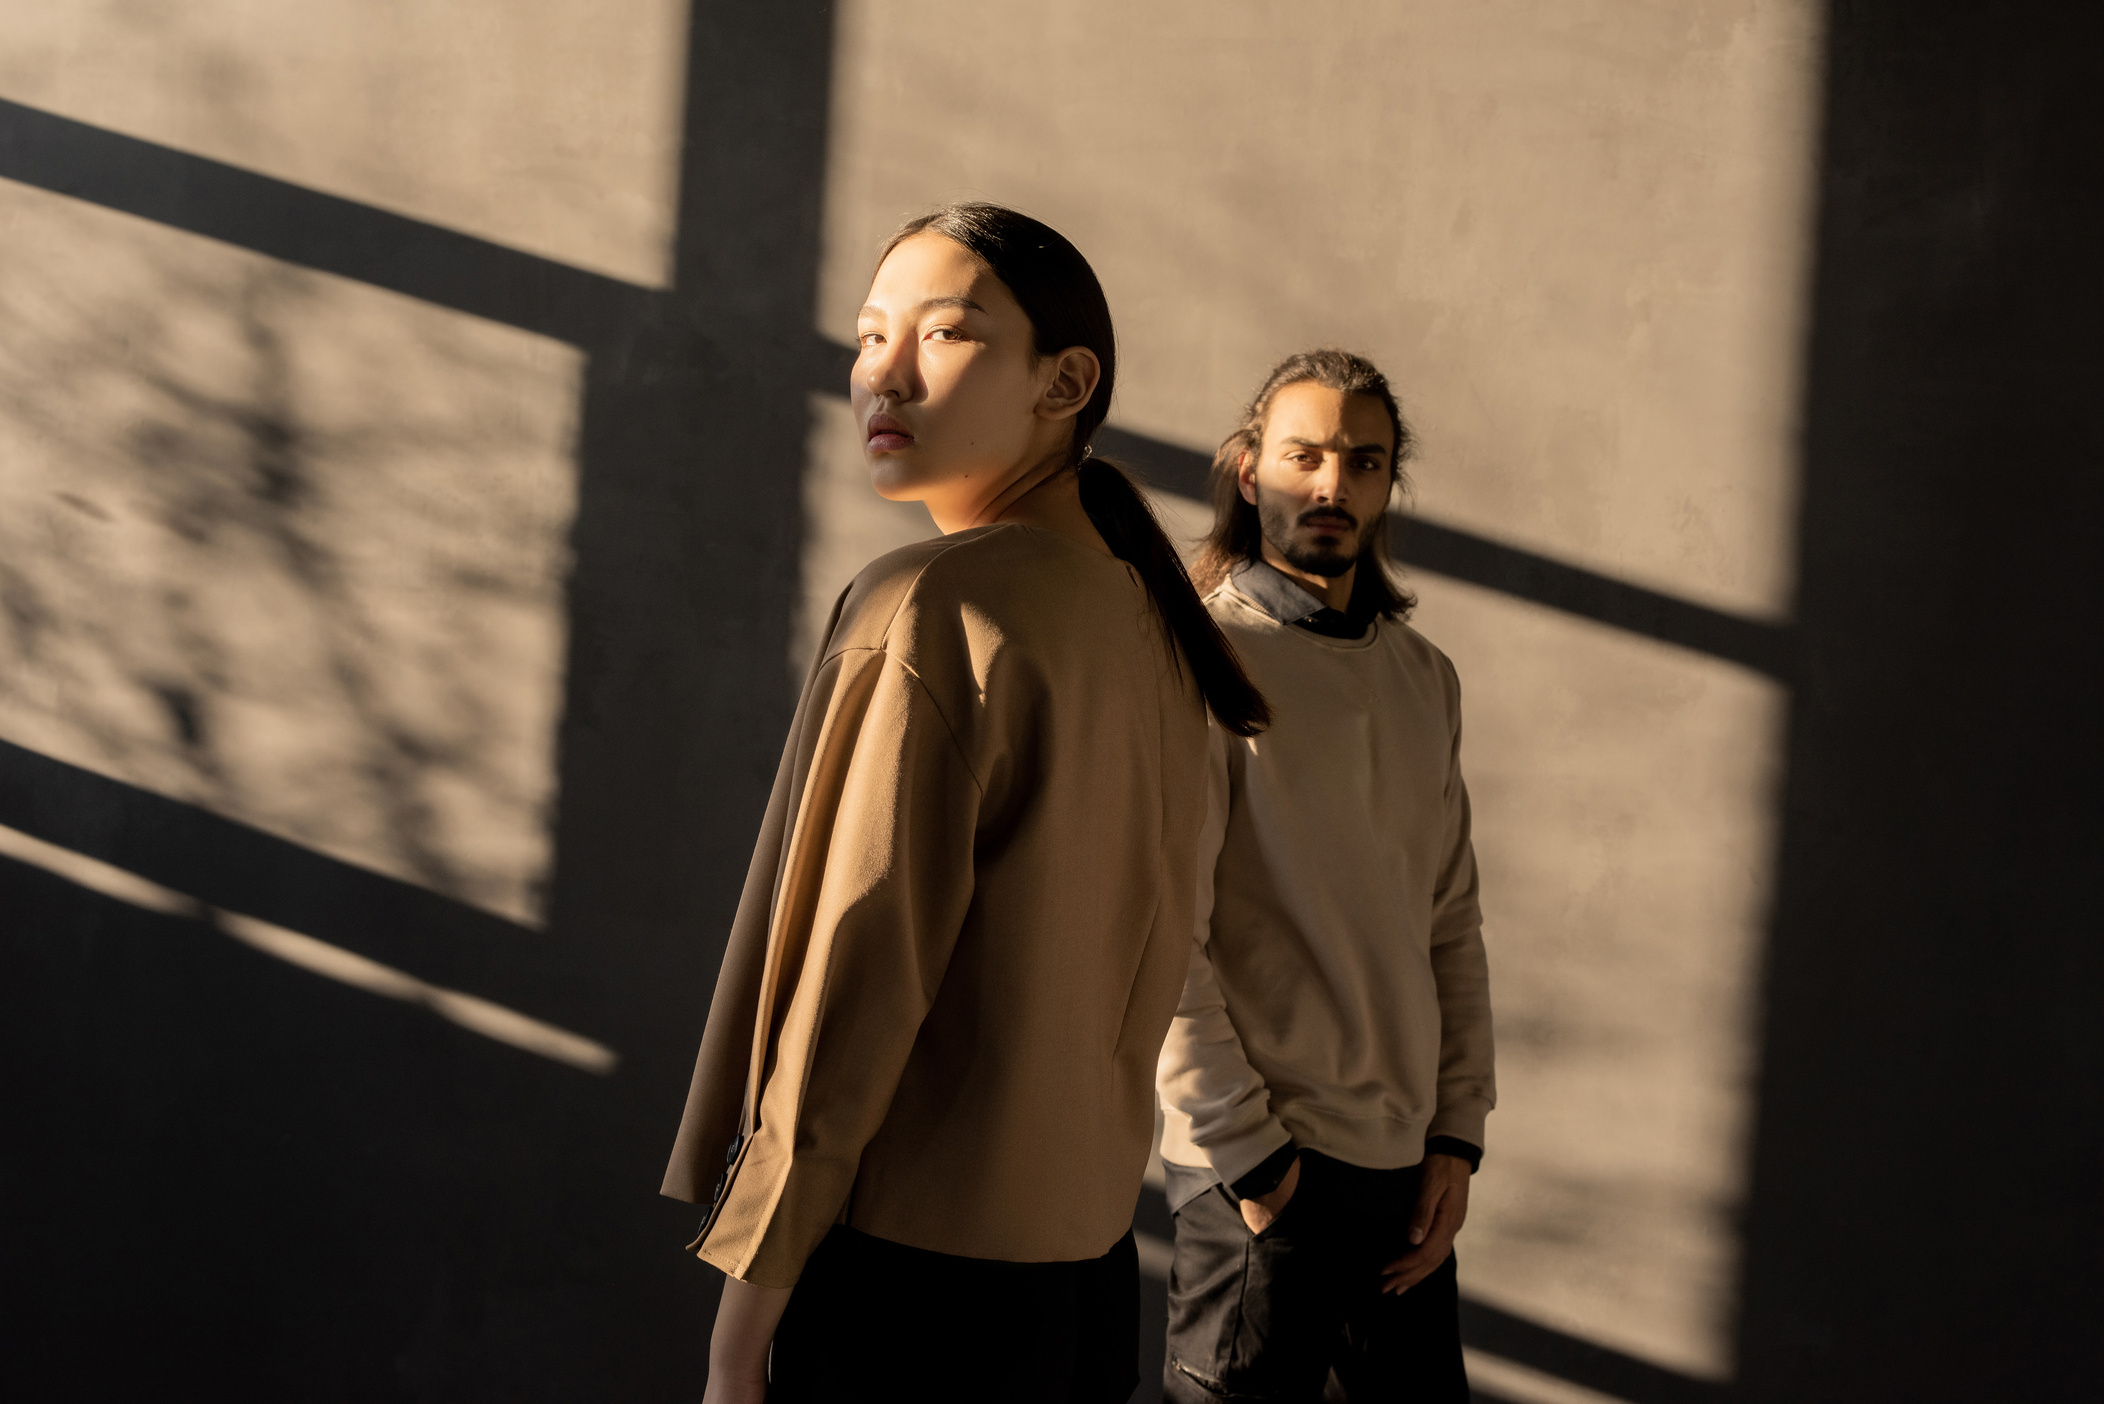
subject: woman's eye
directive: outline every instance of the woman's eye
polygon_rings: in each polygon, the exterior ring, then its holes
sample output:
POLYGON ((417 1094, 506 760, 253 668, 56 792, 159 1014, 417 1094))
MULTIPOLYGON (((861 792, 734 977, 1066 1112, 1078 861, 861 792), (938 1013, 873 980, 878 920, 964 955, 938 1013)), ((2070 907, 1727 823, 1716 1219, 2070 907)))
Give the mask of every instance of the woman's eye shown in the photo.
POLYGON ((930 340, 949 341, 962 340, 961 335, 956 329, 947 327, 939 327, 930 331, 929 336, 930 340))
POLYGON ((859 335, 858 340, 860 345, 865 348, 882 344, 883 339, 881 333, 871 332, 864 332, 859 335))

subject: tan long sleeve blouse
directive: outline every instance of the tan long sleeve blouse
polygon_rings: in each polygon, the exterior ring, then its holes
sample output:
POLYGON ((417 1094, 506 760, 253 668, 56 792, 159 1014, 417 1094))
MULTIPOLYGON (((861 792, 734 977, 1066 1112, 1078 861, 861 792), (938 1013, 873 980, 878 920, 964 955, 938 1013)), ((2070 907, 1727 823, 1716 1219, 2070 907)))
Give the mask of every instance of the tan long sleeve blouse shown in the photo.
POLYGON ((1125 563, 1041 529, 1008 523, 949 535, 879 558, 844 593, 801 700, 731 933, 663 1193, 699 1203, 723 1184, 693 1250, 730 1274, 765 1286, 793 1285, 813 1247, 837 1221, 892 1241, 951 1254, 1014 1261, 1078 1260, 1103 1254, 1128 1229, 1152 1134, 1154 1064, 1185 979, 1195 888, 1195 846, 1204 806, 1207 720, 1195 685, 1170 650, 1142 582, 1125 563))

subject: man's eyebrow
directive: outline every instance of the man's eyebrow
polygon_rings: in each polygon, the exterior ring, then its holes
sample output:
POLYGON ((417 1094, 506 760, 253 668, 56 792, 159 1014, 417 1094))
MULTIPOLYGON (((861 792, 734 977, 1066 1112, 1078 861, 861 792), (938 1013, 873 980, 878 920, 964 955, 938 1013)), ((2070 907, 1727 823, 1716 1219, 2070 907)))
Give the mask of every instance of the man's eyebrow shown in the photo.
MULTIPOLYGON (((986 310, 983 306, 967 296, 953 295, 926 299, 913 310, 917 313, 933 308, 949 307, 981 312, 986 310)), ((881 315, 882 310, 871 304, 866 304, 860 310, 857 316, 881 315)))
MULTIPOLYGON (((1389 454, 1391 451, 1386 445, 1376 442, 1368 442, 1352 446, 1348 451, 1355 454, 1370 453, 1389 454)), ((1286 445, 1321 448, 1328 446, 1331 441, 1327 440, 1320 441, 1299 437, 1286 437, 1279 442, 1286 445)))

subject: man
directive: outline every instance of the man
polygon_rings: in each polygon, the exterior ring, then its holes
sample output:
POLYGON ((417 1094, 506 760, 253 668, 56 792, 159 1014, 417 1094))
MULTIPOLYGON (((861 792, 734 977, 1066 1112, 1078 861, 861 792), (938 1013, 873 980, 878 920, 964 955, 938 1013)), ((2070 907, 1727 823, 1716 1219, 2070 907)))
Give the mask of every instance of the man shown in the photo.
POLYGON ((1213 728, 1209 812, 1203 833, 1195 942, 1184 998, 1158 1065, 1169 1195, 1176 1226, 1165 1390, 1172 1400, 1466 1400, 1453 1249, 1494 1096, 1490 1013, 1467 797, 1459 767, 1459 682, 1447 658, 1404 622, 1412 604, 1385 569, 1385 512, 1413 443, 1384 376, 1364 358, 1326 349, 1294 356, 1276 368, 1215 460, 1217 518, 1196 572, 1209 607, 1275 711, 1271 729, 1247 741, 1213 728))

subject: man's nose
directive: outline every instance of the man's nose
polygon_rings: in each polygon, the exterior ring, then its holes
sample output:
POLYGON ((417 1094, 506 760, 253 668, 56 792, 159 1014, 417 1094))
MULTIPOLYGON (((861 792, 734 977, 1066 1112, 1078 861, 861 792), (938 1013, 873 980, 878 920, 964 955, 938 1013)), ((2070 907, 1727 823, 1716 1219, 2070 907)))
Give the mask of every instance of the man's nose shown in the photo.
POLYGON ((1324 454, 1321 465, 1314 473, 1310 486, 1315 501, 1327 504, 1341 505, 1346 494, 1346 476, 1341 455, 1324 454))

